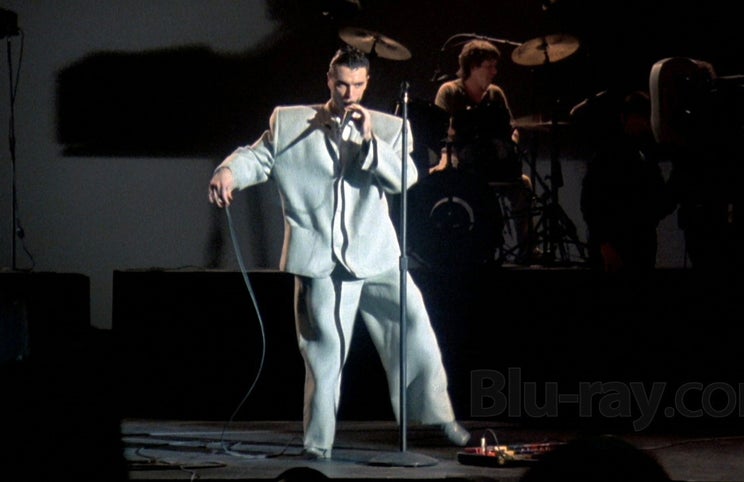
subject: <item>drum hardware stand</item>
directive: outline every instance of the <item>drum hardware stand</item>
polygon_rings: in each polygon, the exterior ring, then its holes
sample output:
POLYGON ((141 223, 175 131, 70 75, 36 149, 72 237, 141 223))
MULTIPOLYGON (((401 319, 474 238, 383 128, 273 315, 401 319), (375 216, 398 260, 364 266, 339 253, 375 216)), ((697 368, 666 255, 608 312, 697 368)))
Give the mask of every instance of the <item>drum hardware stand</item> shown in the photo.
MULTIPOLYGON (((559 156, 558 127, 557 115, 554 113, 548 127, 551 145, 549 174, 544 178, 539 175, 536 167, 537 161, 534 147, 530 154, 522 153, 530 167, 533 190, 537 193, 537 186, 541 188, 542 194, 534 198, 536 204, 532 212, 540 216, 537 222, 533 227, 533 233, 543 250, 542 260, 543 264, 562 263, 570 263, 571 259, 570 245, 575 246, 581 258, 585 258, 585 243, 579 240, 577 230, 573 222, 561 206, 558 197, 558 189, 563 186, 563 178, 559 156)), ((542 122, 536 126, 542 128, 542 122)), ((529 128, 528 124, 520 127, 529 128)))
MULTIPOLYGON (((537 225, 532 222, 535 217, 541 215, 544 211, 545 202, 535 194, 536 180, 546 194, 549 190, 549 187, 545 181, 539 174, 536 167, 536 162, 535 155, 528 155, 524 149, 519 147, 519 157, 530 167, 530 179, 533 186, 529 202, 530 206, 524 215, 530 220, 527 240, 517 243, 507 248, 503 236, 499 248, 498 255, 495 260, 497 265, 502 265, 509 258, 516 259, 520 250, 526 247, 525 242, 529 244, 531 240, 538 238, 537 225)), ((496 193, 499 198, 499 207, 504 228, 510 235, 513 235, 510 221, 514 220, 514 215, 510 207, 508 214, 501 201, 502 193, 496 193)))
MULTIPOLYGON (((557 132, 558 120, 558 97, 552 95, 552 111, 550 126, 551 147, 549 180, 551 186, 543 185, 544 192, 542 198, 542 216, 536 226, 536 233, 543 238, 543 259, 547 262, 570 262, 570 255, 567 245, 572 244, 576 247, 581 257, 585 259, 585 244, 578 239, 576 227, 559 204, 558 189, 563 186, 563 179, 559 156, 559 148, 557 132)), ((512 52, 512 60, 519 65, 537 67, 541 66, 549 71, 555 63, 572 55, 579 47, 579 41, 570 35, 555 34, 535 38, 524 43, 512 52)))
POLYGON ((538 199, 541 204, 541 211, 542 215, 535 227, 537 237, 542 239, 544 253, 543 257, 546 263, 560 262, 569 263, 571 258, 568 245, 575 246, 581 258, 585 259, 585 243, 579 240, 576 226, 561 206, 558 197, 558 189, 563 186, 563 178, 559 155, 559 149, 557 137, 557 122, 554 114, 550 125, 551 146, 550 173, 548 177, 550 184, 540 181, 544 192, 538 199))

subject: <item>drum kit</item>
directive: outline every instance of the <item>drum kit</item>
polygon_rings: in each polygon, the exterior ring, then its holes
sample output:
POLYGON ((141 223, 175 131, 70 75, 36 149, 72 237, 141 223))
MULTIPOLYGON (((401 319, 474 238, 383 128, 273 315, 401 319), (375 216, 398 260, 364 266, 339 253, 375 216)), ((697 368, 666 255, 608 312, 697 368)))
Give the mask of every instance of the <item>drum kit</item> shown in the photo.
MULTIPOLYGON (((412 251, 423 265, 430 268, 466 268, 475 263, 494 261, 494 253, 503 252, 505 217, 499 206, 496 211, 483 204, 482 189, 488 185, 450 168, 424 177, 410 190, 412 221, 412 251)), ((534 160, 522 155, 530 166, 533 183, 542 187, 542 195, 536 198, 536 211, 541 217, 535 226, 537 238, 541 241, 544 253, 543 260, 548 263, 570 262, 569 244, 574 245, 580 256, 584 258, 584 244, 578 238, 575 227, 558 202, 558 189, 563 185, 558 151, 555 146, 551 151, 549 183, 538 175, 534 160)), ((426 173, 433 160, 438 160, 440 152, 445 144, 450 115, 432 103, 406 99, 405 116, 410 122, 415 134, 413 157, 420 172, 426 173)), ((449 38, 442 47, 441 54, 454 39, 482 39, 515 47, 511 54, 511 59, 516 65, 533 68, 547 67, 570 57, 578 50, 580 45, 577 38, 568 34, 554 34, 537 37, 522 43, 471 34, 458 34, 449 38)), ((339 29, 339 36, 345 43, 366 53, 372 60, 377 58, 403 62, 411 58, 411 51, 399 42, 378 32, 353 27, 339 29)), ((548 133, 553 140, 557 137, 557 129, 566 125, 552 115, 547 119, 540 116, 527 116, 515 119, 514 126, 521 131, 548 133)), ((432 81, 440 80, 438 69, 432 81)))

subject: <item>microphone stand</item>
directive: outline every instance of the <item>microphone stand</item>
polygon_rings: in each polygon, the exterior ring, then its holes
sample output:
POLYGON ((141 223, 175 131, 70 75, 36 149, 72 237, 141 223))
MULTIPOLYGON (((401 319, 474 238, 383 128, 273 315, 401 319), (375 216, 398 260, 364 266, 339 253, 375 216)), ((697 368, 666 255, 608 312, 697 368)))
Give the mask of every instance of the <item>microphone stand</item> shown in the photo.
POLYGON ((407 259, 407 164, 408 154, 407 150, 408 138, 408 91, 409 83, 405 81, 401 84, 402 126, 402 133, 401 162, 402 166, 401 185, 402 183, 400 206, 400 247, 401 251, 400 266, 400 357, 399 405, 400 451, 372 458, 369 462, 370 465, 376 465, 406 467, 434 466, 438 463, 437 459, 424 455, 407 452, 407 314, 406 305, 408 264, 407 259))

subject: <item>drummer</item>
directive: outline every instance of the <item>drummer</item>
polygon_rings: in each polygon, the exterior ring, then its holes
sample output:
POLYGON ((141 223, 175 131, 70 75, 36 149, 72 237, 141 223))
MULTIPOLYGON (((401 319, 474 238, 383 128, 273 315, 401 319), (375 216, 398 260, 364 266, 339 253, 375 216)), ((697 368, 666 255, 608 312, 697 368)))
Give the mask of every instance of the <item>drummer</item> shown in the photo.
POLYGON ((534 193, 531 179, 523 173, 518 148, 518 132, 514 127, 514 120, 503 89, 493 82, 501 55, 500 50, 492 43, 483 39, 472 39, 464 45, 458 57, 459 67, 456 79, 445 82, 438 88, 434 103, 450 114, 450 120, 446 146, 442 151, 439 163, 430 169, 430 174, 450 168, 472 172, 480 179, 486 179, 488 183, 508 200, 516 228, 517 251, 516 262, 520 264, 531 264, 537 261, 541 254, 537 246, 531 214, 534 201, 534 193))

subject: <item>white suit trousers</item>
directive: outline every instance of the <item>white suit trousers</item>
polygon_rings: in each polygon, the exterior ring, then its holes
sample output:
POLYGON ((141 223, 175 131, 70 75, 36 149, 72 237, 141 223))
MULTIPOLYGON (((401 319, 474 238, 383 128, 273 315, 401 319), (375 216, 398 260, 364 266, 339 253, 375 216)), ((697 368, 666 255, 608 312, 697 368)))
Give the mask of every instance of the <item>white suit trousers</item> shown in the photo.
MULTIPOLYGON (((338 268, 331 276, 320 278, 296 277, 295 290, 295 316, 299 349, 305 363, 304 410, 303 414, 304 446, 324 450, 330 457, 335 435, 343 369, 348 355, 355 320, 360 315, 378 352, 387 377, 391 403, 396 419, 400 423, 400 335, 399 329, 400 311, 400 272, 395 269, 367 279, 357 279, 338 268)), ((454 413, 448 391, 448 383, 442 360, 440 349, 419 289, 407 273, 406 291, 407 371, 406 412, 410 421, 422 424, 443 424, 454 420, 454 413)))

